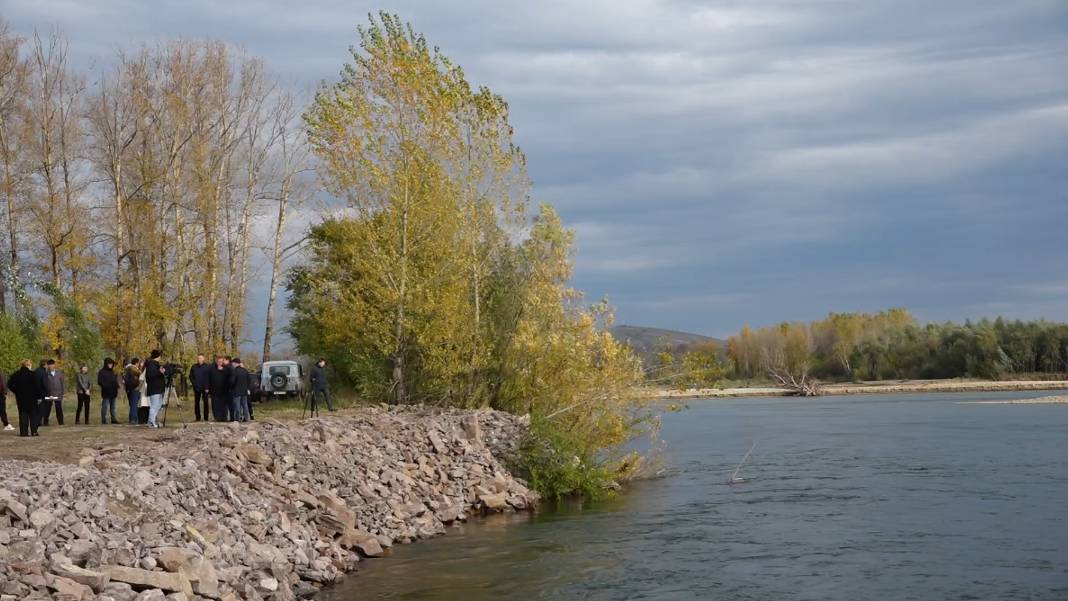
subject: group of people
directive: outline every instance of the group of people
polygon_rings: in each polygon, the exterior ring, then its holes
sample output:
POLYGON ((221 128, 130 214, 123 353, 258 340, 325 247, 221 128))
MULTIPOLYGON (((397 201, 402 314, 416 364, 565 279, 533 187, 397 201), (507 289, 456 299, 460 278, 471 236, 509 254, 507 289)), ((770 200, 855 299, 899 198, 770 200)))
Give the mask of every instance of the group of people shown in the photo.
MULTIPOLYGON (((132 357, 118 372, 113 358, 106 358, 94 381, 101 397, 100 424, 118 424, 116 404, 121 389, 125 392, 129 404, 128 423, 158 428, 166 397, 178 373, 169 373, 160 350, 153 350, 147 360, 132 357)), ((195 421, 209 421, 209 414, 214 421, 249 421, 254 417, 249 393, 254 389, 253 377, 239 359, 220 355, 210 364, 204 355, 198 355, 196 364, 189 369, 188 377, 193 393, 195 421)), ((9 389, 17 400, 19 436, 38 436, 40 427, 48 425, 54 407, 57 425, 64 425, 63 401, 67 388, 64 374, 53 359, 42 360, 36 370, 32 369, 32 362, 26 359, 8 379, 0 378, 0 418, 4 430, 13 430, 6 413, 6 394, 9 389)), ((76 375, 75 390, 77 397, 75 424, 89 423, 91 393, 94 385, 87 366, 82 364, 76 375)), ((321 358, 313 370, 312 387, 330 403, 324 368, 325 360, 321 358)))
MULTIPOLYGON (((36 370, 32 370, 32 362, 26 358, 6 382, 0 377, 0 418, 6 431, 15 429, 8 421, 6 409, 6 394, 9 389, 15 397, 19 418, 19 436, 38 436, 40 427, 49 425, 53 407, 57 425, 64 425, 63 402, 67 388, 65 375, 54 359, 42 360, 36 370)), ((123 371, 121 385, 126 391, 130 404, 130 424, 142 423, 155 428, 160 427, 159 420, 168 380, 167 368, 163 365, 160 350, 153 350, 148 360, 130 359, 123 371)), ((116 403, 120 387, 120 377, 115 371, 116 362, 111 358, 106 358, 97 374, 96 383, 101 392, 101 424, 117 424, 116 403)), ((75 386, 77 400, 75 424, 89 424, 91 395, 93 384, 87 365, 82 364, 77 372, 75 386)))
POLYGON ((250 400, 250 392, 253 387, 252 377, 249 371, 243 366, 240 358, 232 358, 228 356, 217 356, 213 364, 207 362, 205 355, 197 355, 197 363, 190 368, 188 376, 193 391, 195 421, 209 421, 209 404, 214 421, 248 421, 254 418, 250 400))

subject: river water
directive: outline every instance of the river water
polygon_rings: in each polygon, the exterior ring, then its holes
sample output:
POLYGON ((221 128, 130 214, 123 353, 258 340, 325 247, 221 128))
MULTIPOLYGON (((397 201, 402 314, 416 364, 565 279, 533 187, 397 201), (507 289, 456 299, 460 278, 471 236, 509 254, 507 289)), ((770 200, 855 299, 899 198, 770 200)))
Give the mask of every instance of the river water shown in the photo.
POLYGON ((658 478, 636 483, 615 499, 603 503, 546 508, 534 515, 491 518, 453 529, 444 538, 395 548, 391 557, 362 563, 362 571, 323 597, 331 601, 544 599, 549 600, 807 600, 990 599, 1068 600, 1068 405, 1015 405, 967 404, 960 401, 1026 398, 1051 393, 972 393, 693 401, 684 410, 664 414, 664 473, 658 478), (726 479, 754 440, 758 443, 741 474, 745 483, 727 486, 726 479))

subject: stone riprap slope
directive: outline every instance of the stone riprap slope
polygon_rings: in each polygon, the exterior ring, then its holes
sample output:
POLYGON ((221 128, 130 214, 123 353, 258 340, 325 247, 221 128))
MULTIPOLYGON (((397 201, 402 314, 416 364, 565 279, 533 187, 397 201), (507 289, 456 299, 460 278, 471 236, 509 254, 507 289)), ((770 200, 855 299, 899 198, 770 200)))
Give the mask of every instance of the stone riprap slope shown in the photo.
POLYGON ((475 513, 527 510, 538 496, 506 471, 501 459, 511 452, 527 426, 522 419, 500 412, 372 408, 350 415, 297 422, 262 421, 252 423, 180 428, 160 440, 84 450, 78 465, 0 460, 0 600, 45 599, 119 601, 162 599, 285 600, 307 597, 354 569, 362 557, 379 557, 389 545, 442 535, 447 525, 475 513))

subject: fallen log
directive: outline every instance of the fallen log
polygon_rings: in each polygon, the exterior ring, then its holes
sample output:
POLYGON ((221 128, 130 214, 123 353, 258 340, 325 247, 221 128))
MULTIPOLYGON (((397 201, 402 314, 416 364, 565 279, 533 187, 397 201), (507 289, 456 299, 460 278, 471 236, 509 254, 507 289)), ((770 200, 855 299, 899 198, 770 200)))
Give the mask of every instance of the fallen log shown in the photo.
POLYGON ((769 374, 781 387, 791 391, 792 396, 812 397, 817 396, 821 396, 823 393, 822 387, 817 379, 810 377, 807 372, 802 374, 798 377, 784 370, 772 369, 769 374))

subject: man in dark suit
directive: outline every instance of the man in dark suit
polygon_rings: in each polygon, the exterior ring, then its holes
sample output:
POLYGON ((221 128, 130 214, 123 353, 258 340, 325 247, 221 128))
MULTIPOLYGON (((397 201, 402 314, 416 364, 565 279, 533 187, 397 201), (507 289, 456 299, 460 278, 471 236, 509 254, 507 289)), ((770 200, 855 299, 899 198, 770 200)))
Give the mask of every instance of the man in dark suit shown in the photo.
POLYGON ((224 358, 220 356, 216 358, 215 365, 210 372, 209 381, 209 388, 212 399, 212 403, 213 413, 215 421, 229 421, 229 406, 231 401, 230 392, 229 371, 224 362, 224 358))
POLYGON ((19 436, 38 436, 38 424, 37 413, 39 397, 39 389, 36 374, 31 370, 32 362, 27 359, 22 361, 20 368, 8 378, 7 386, 15 395, 19 416, 19 436))
POLYGON ((189 375, 189 381, 192 386, 194 399, 195 421, 201 421, 202 414, 204 422, 209 420, 209 411, 210 379, 212 366, 207 363, 204 354, 197 355, 197 363, 190 368, 189 375))

